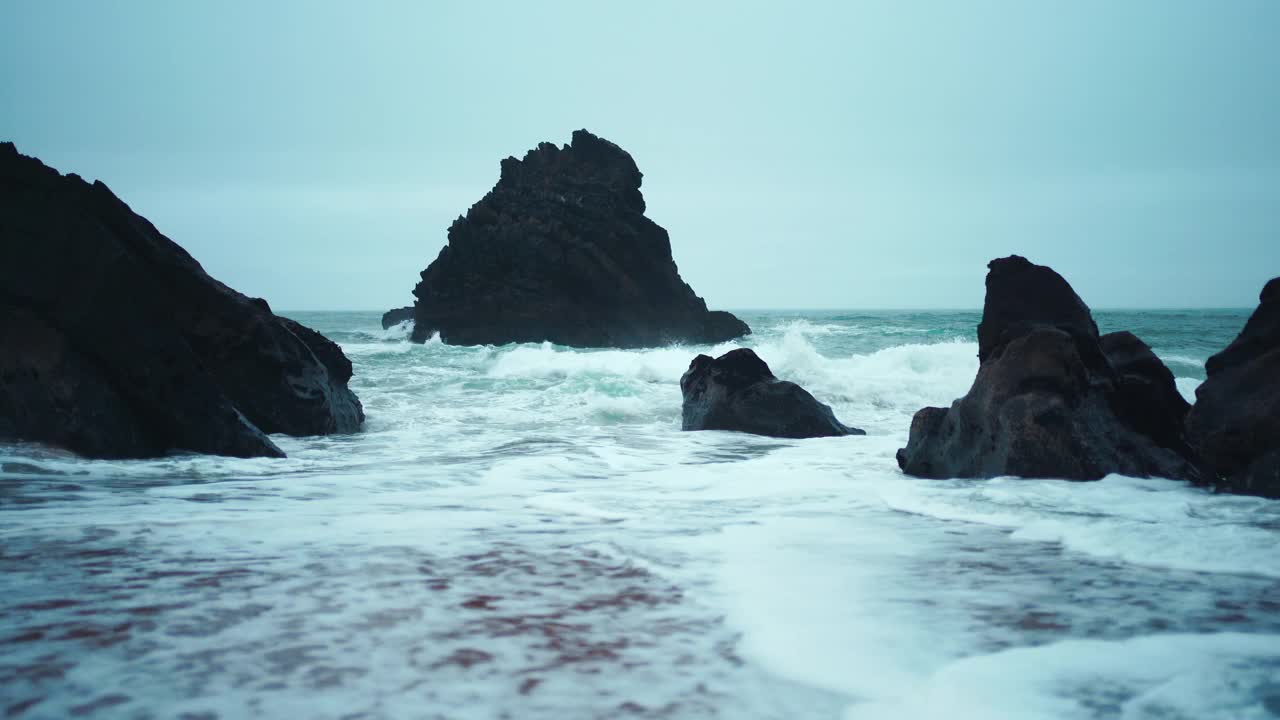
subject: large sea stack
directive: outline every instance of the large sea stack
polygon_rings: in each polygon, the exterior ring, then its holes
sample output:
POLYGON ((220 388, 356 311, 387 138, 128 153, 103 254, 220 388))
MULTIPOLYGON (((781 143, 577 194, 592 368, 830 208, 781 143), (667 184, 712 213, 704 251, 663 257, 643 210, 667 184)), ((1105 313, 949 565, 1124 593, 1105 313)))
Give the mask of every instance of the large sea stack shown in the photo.
POLYGON ((1112 473, 1197 480, 1200 476, 1189 455, 1180 427, 1187 405, 1178 396, 1172 375, 1141 340, 1126 332, 1100 338, 1089 308, 1058 273, 1016 255, 990 262, 983 318, 978 328, 980 368, 971 390, 948 409, 931 407, 920 410, 913 419, 907 447, 898 451, 898 463, 907 474, 932 478, 982 478, 1002 475, 1094 481, 1112 473))
MULTIPOLYGON (((580 129, 565 147, 543 142, 519 160, 512 157, 501 162, 501 177, 493 189, 448 229, 448 244, 422 274, 415 291, 413 340, 421 342, 438 332, 445 343, 464 345, 547 341, 576 347, 641 347, 680 343, 716 344, 751 332, 745 323, 727 312, 711 311, 678 274, 667 232, 644 215, 646 208, 640 189, 642 176, 631 156, 613 143, 580 129)), ((405 313, 393 311, 383 320, 385 325, 405 320, 405 313)))
POLYGON ((775 437, 802 438, 865 435, 863 430, 846 426, 836 419, 830 407, 818 401, 806 390, 794 382, 779 380, 764 361, 750 349, 739 348, 714 359, 706 355, 696 355, 680 382, 682 393, 682 429, 687 431, 706 430, 728 430, 775 437))
POLYGON ((0 439, 48 443, 90 457, 149 457, 180 451, 248 457, 284 455, 266 434, 310 435, 357 431, 363 420, 361 404, 347 386, 353 368, 338 346, 309 328, 273 314, 264 300, 246 297, 210 277, 192 257, 119 199, 102 182, 89 183, 74 174, 64 176, 6 143, 0 144, 0 381, 0 439))
POLYGON ((1239 335, 1226 349, 1210 358, 1206 364, 1207 379, 1196 391, 1197 399, 1187 419, 1188 434, 1192 444, 1201 454, 1209 482, 1222 490, 1280 498, 1280 276, 1267 283, 1261 293, 1259 305, 1239 335))

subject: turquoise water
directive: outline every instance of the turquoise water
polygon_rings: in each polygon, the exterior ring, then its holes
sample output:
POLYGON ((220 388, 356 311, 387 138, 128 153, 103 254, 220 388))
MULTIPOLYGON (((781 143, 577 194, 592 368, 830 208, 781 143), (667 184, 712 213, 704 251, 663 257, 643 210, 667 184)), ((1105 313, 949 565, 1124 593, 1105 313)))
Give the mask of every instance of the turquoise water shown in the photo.
MULTIPOLYGON (((33 446, 0 446, 0 571, 0 710, 16 718, 145 717, 704 718, 1260 718, 1276 716, 1280 698, 1280 503, 1213 494, 1168 480, 1113 477, 1088 485, 1055 481, 922 481, 902 476, 893 458, 918 407, 946 404, 966 391, 976 371, 976 312, 773 311, 740 313, 757 332, 747 340, 781 377, 799 382, 868 436, 797 441, 679 430, 679 378, 695 353, 722 353, 733 346, 584 351, 545 345, 465 348, 406 342, 407 328, 381 330, 378 313, 292 313, 344 345, 369 419, 363 433, 347 437, 277 438, 288 460, 171 457, 153 461, 91 462, 33 446)), ((1101 332, 1130 329, 1153 346, 1191 399, 1207 358, 1236 336, 1249 311, 1096 311, 1101 332)))

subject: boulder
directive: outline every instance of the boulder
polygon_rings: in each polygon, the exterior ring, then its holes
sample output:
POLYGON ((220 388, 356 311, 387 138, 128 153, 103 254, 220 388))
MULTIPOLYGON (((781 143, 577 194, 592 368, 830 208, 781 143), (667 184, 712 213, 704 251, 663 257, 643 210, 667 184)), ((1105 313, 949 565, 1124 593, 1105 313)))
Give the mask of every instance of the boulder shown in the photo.
POLYGON ((360 402, 347 386, 352 366, 336 344, 306 327, 273 314, 265 300, 246 297, 210 277, 194 259, 126 205, 101 182, 88 183, 75 175, 64 176, 6 143, 0 144, 0 242, 4 249, 0 277, 0 439, 46 443, 92 457, 151 457, 178 451, 240 456, 284 456, 266 434, 309 435, 356 431, 364 420, 360 402))
POLYGON ((680 343, 713 344, 749 334, 747 325, 727 312, 712 312, 678 274, 667 231, 645 216, 646 205, 640 191, 642 176, 631 156, 613 143, 580 129, 564 147, 544 142, 520 159, 508 158, 501 163, 501 177, 491 191, 448 228, 448 244, 422 273, 415 294, 413 339, 421 343, 438 331, 444 343, 465 345, 547 341, 577 347, 641 347, 680 343))
POLYGON ((1014 255, 990 262, 982 323, 978 327, 980 368, 971 390, 948 408, 924 408, 913 418, 907 447, 897 451, 898 464, 907 474, 933 478, 1014 476, 1094 481, 1111 473, 1196 480, 1200 474, 1176 439, 1167 437, 1167 426, 1151 417, 1156 410, 1144 404, 1150 398, 1172 402, 1167 393, 1177 394, 1170 373, 1137 337, 1117 336, 1103 346, 1089 309, 1060 274, 1014 255), (1114 369, 1103 348, 1111 348, 1123 371, 1114 369))
POLYGON ((1224 491, 1280 498, 1280 276, 1267 282, 1260 296, 1260 303, 1237 338, 1225 349, 1206 361, 1207 380, 1196 390, 1196 401, 1187 417, 1186 426, 1189 440, 1201 456, 1208 483, 1224 491))
POLYGON ((728 430, 784 438, 805 438, 866 434, 862 430, 845 426, 836 419, 831 409, 795 383, 777 379, 765 363, 751 349, 735 349, 715 359, 705 355, 696 356, 681 379, 683 430, 728 430))

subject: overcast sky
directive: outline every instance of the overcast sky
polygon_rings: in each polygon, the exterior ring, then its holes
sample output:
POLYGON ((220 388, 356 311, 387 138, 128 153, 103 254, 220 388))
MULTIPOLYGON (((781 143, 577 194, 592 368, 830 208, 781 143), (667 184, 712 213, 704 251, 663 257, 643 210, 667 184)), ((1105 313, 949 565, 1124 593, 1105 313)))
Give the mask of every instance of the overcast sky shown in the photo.
POLYGON ((446 226, 494 185, 501 159, 584 127, 627 148, 642 169, 649 216, 668 229, 682 276, 715 308, 980 307, 986 260, 1016 252, 1059 269, 1093 307, 1252 306, 1265 279, 1280 273, 1280 1, 934 2, 581 2, 60 2, 7 0, 0 4, 0 136, 62 171, 100 179, 225 282, 280 309, 383 309, 408 303, 418 274, 446 242, 446 226))

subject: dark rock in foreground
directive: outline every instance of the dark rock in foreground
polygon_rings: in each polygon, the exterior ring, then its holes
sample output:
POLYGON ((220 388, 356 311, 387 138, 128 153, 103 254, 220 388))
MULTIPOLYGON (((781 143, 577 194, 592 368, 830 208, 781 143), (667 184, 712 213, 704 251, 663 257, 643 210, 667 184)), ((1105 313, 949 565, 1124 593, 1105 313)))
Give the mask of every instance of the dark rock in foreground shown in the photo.
POLYGON ((101 181, 90 184, 75 175, 63 176, 5 142, 0 147, 0 355, 0 439, 42 442, 93 457, 154 457, 174 450, 237 456, 284 456, 266 434, 309 435, 356 431, 364 419, 361 404, 347 386, 352 366, 336 344, 308 328, 272 313, 264 300, 245 297, 208 276, 195 260, 122 202, 101 181))
POLYGON ((646 207, 640 189, 642 175, 630 155, 617 146, 580 129, 566 147, 543 143, 519 160, 508 158, 501 163, 501 177, 493 189, 448 229, 448 244, 422 274, 415 291, 413 340, 422 342, 438 331, 445 343, 462 345, 549 341, 576 347, 640 347, 679 343, 712 344, 749 334, 747 325, 728 312, 712 312, 677 273, 667 232, 644 215, 646 207))
POLYGON ((1014 256, 990 262, 983 318, 978 330, 980 367, 972 389, 949 408, 924 408, 913 418, 908 445, 896 454, 900 466, 907 474, 932 478, 1013 476, 1094 481, 1112 473, 1196 480, 1200 474, 1185 454, 1178 432, 1169 428, 1181 420, 1155 418, 1156 413, 1177 405, 1172 375, 1137 337, 1117 335, 1103 345, 1088 308, 1059 274, 1014 256), (1118 373, 1107 356, 1108 348, 1121 368, 1118 373))
POLYGON ((736 349, 714 359, 706 355, 697 355, 681 379, 683 430, 728 430, 783 438, 805 438, 866 434, 861 430, 845 426, 836 419, 831 409, 795 383, 778 380, 763 361, 751 349, 736 349))
POLYGON ((1206 362, 1207 380, 1196 390, 1197 399, 1186 422, 1190 442, 1200 453, 1211 483, 1222 490, 1280 498, 1280 280, 1280 276, 1268 282, 1261 293, 1259 306, 1251 316, 1240 335, 1225 349, 1206 362))

